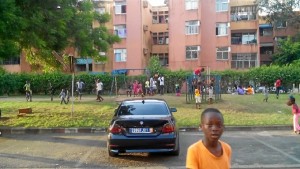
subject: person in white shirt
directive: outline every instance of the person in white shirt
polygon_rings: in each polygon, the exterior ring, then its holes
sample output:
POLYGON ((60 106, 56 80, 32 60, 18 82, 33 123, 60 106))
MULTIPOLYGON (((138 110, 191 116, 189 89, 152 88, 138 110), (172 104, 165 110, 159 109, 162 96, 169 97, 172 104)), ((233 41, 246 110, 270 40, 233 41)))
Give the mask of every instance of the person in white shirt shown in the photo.
POLYGON ((160 94, 163 95, 164 93, 164 76, 160 74, 160 77, 158 78, 160 87, 160 94))
POLYGON ((80 100, 81 100, 83 87, 84 85, 84 83, 80 78, 78 82, 76 82, 77 90, 77 96, 76 96, 78 99, 78 95, 80 100))
POLYGON ((95 100, 98 100, 100 102, 104 100, 101 95, 103 90, 103 84, 100 79, 97 79, 96 87, 97 93, 97 99, 95 100))

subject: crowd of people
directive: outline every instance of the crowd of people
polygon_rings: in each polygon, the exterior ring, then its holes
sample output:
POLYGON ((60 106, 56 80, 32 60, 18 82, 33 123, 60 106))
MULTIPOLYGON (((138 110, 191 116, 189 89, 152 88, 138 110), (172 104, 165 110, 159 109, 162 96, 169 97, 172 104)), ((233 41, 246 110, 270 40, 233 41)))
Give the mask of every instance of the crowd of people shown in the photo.
POLYGON ((134 80, 134 82, 128 82, 128 83, 127 92, 126 90, 127 97, 131 97, 133 94, 133 97, 142 96, 142 97, 147 95, 152 96, 156 94, 164 95, 165 92, 164 89, 165 80, 163 75, 161 73, 157 78, 157 75, 151 76, 149 79, 148 77, 144 83, 137 80, 134 80))

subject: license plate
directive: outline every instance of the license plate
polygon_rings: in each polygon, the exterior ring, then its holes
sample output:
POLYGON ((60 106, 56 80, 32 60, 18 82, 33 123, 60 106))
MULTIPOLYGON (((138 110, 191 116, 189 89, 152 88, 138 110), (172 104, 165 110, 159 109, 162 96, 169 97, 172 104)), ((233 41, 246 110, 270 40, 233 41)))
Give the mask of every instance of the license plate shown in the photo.
POLYGON ((130 133, 153 133, 153 128, 129 128, 130 133))

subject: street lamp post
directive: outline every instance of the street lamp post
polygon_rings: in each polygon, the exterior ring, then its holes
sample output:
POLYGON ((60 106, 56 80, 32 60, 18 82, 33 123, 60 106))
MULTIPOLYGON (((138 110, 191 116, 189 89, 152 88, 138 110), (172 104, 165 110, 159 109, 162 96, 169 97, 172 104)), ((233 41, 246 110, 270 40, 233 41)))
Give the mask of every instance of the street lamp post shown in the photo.
POLYGON ((72 86, 71 84, 72 88, 71 86, 72 90, 72 104, 71 117, 73 117, 74 107, 74 86, 75 76, 74 61, 74 56, 69 56, 70 58, 70 71, 72 74, 72 86))

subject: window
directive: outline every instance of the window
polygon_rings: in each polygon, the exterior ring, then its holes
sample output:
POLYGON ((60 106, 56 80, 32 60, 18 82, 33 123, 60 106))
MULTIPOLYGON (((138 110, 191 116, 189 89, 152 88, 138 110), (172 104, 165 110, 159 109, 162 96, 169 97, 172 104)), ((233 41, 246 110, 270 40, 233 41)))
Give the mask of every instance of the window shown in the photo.
POLYGON ((117 35, 121 38, 126 38, 127 30, 126 29, 126 25, 115 25, 114 27, 115 35, 117 35))
POLYGON ((0 60, 0 65, 19 65, 20 63, 20 57, 18 56, 14 57, 7 58, 2 60, 1 58, 0 60))
POLYGON ((154 32, 156 33, 152 33, 153 43, 155 45, 163 45, 168 44, 169 39, 168 32, 154 32))
POLYGON ((200 48, 200 46, 187 46, 186 49, 186 59, 190 60, 193 59, 197 59, 199 54, 200 48))
POLYGON ((254 33, 243 33, 242 38, 242 44, 251 44, 256 43, 256 38, 254 33))
POLYGON ((118 1, 116 2, 115 3, 115 14, 126 14, 126 1, 118 1))
POLYGON ((185 0, 185 9, 187 10, 198 9, 198 0, 185 0))
POLYGON ((228 11, 228 0, 216 0, 216 10, 217 12, 228 11))
POLYGON ((104 14, 106 11, 104 7, 98 7, 94 9, 96 10, 95 11, 100 14, 104 14))
POLYGON ((272 55, 273 54, 274 48, 273 46, 268 46, 270 47, 260 47, 260 54, 272 55))
POLYGON ((272 36, 273 34, 273 29, 271 28, 261 28, 260 30, 259 28, 260 34, 260 36, 272 36))
POLYGON ((254 33, 232 33, 231 36, 231 43, 234 44, 257 44, 256 34, 254 33))
POLYGON ((216 35, 220 36, 225 35, 227 35, 228 23, 217 23, 216 26, 216 35))
POLYGON ((287 37, 285 36, 278 36, 274 38, 275 40, 276 45, 279 46, 281 45, 282 41, 288 40, 287 39, 287 37))
POLYGON ((200 22, 195 20, 196 21, 186 21, 185 24, 185 33, 188 35, 194 34, 198 34, 199 32, 199 28, 200 22))
POLYGON ((254 67, 256 67, 257 59, 257 54, 255 53, 232 53, 232 55, 231 68, 240 69, 246 69, 254 67))
POLYGON ((115 57, 115 61, 118 62, 126 62, 127 56, 127 50, 125 49, 115 49, 114 51, 115 57))
POLYGON ((152 23, 155 24, 164 23, 168 23, 168 11, 155 11, 154 13, 153 11, 152 19, 152 23))
POLYGON ((168 66, 169 62, 167 61, 169 60, 168 57, 168 53, 154 53, 150 55, 153 56, 158 56, 159 57, 159 61, 162 67, 163 66, 168 66))
POLYGON ((276 24, 276 28, 286 28, 287 26, 287 22, 285 21, 278 21, 276 24))
POLYGON ((229 51, 229 47, 221 47, 217 48, 216 52, 217 54, 217 60, 228 60, 229 51))
POLYGON ((235 21, 248 20, 256 20, 257 8, 256 6, 239 6, 235 7, 231 7, 230 14, 231 12, 231 21, 235 21))

